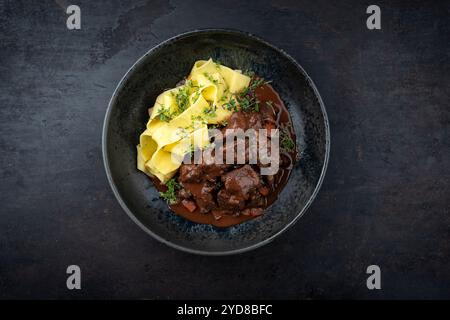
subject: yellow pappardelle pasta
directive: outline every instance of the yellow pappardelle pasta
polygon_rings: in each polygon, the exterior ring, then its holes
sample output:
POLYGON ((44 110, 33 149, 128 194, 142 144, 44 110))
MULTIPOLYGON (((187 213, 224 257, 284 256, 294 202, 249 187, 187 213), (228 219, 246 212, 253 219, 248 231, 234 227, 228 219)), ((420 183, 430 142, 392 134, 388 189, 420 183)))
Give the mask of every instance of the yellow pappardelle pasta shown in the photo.
POLYGON ((145 130, 140 137, 139 145, 137 145, 137 168, 149 175, 157 177, 163 184, 174 176, 181 164, 184 156, 196 147, 202 149, 209 144, 208 124, 219 124, 225 122, 231 115, 233 111, 230 107, 230 101, 234 102, 235 94, 247 88, 251 79, 239 70, 234 70, 219 64, 210 59, 195 62, 190 74, 184 84, 164 92, 158 96, 145 130))

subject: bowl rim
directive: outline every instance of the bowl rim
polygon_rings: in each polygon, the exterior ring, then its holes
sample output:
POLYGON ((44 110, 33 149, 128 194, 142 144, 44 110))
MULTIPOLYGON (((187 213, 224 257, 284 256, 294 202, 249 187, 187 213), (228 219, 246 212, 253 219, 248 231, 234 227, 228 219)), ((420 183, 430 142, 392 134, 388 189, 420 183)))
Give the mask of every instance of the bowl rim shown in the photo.
POLYGON ((316 86, 311 78, 300 64, 290 55, 283 50, 275 46, 255 35, 249 32, 228 28, 206 28, 202 29, 197 29, 181 33, 157 44, 136 60, 123 76, 117 85, 109 101, 104 119, 102 133, 102 152, 103 162, 109 184, 117 200, 122 208, 131 219, 143 230, 157 240, 170 247, 189 253, 207 256, 223 256, 244 253, 261 247, 271 242, 280 235, 296 223, 305 213, 316 197, 322 185, 328 166, 330 150, 330 129, 328 117, 322 98, 316 86), (160 236, 141 223, 128 207, 122 198, 113 180, 108 158, 107 143, 107 135, 112 107, 115 103, 119 92, 123 87, 135 68, 141 64, 145 58, 162 47, 170 43, 186 37, 198 34, 205 34, 214 32, 231 34, 248 37, 261 43, 276 51, 287 58, 302 73, 313 90, 318 100, 323 115, 325 130, 325 154, 322 168, 319 179, 313 192, 302 209, 298 212, 296 216, 280 230, 263 240, 249 246, 241 248, 223 251, 209 251, 189 248, 172 242, 160 236))

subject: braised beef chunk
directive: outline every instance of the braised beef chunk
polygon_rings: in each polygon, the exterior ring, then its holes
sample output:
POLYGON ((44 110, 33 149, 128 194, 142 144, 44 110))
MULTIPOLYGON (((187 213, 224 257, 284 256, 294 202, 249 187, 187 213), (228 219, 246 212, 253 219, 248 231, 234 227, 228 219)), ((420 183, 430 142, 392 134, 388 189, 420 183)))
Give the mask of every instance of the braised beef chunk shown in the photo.
POLYGON ((184 188, 181 188, 178 192, 178 197, 181 199, 188 199, 192 197, 192 194, 189 192, 190 191, 184 188))
POLYGON ((216 207, 216 203, 214 197, 213 191, 215 190, 215 186, 213 183, 207 182, 205 183, 204 183, 201 189, 200 197, 197 197, 197 202, 201 209, 202 210, 200 211, 205 213, 210 211, 211 210, 216 207))
MULTIPOLYGON (((222 152, 224 162, 229 162, 227 157, 227 153, 230 154, 229 158, 236 164, 242 164, 246 163, 252 164, 256 164, 260 167, 263 166, 260 160, 260 155, 258 152, 258 146, 249 143, 249 139, 245 137, 244 143, 238 147, 238 141, 242 144, 242 140, 235 139, 232 143, 225 143, 219 147, 219 152, 222 152), (238 154, 240 156, 238 159, 238 154), (241 161, 244 160, 244 162, 241 161)), ((270 154, 270 141, 266 144, 269 149, 267 156, 271 155, 270 154)), ((253 141, 258 141, 258 132, 256 132, 255 140, 253 141)), ((267 159, 263 162, 267 163, 267 159)), ((267 164, 264 166, 268 166, 271 164, 267 164)))
POLYGON ((229 210, 236 210, 243 209, 245 206, 245 200, 235 195, 230 194, 227 190, 223 189, 222 189, 218 192, 217 196, 217 200, 219 207, 229 210))
POLYGON ((247 206, 250 207, 264 207, 266 204, 266 198, 261 193, 261 189, 260 187, 256 193, 256 191, 251 193, 250 198, 247 202, 247 206))
POLYGON ((214 198, 215 194, 216 184, 208 181, 198 183, 188 183, 184 182, 182 187, 190 193, 200 209, 200 212, 205 213, 210 211, 217 206, 214 198))
POLYGON ((270 123, 275 124, 276 122, 275 115, 273 109, 265 105, 260 107, 260 112, 249 112, 239 111, 232 114, 228 121, 227 126, 223 129, 241 129, 245 131, 250 128, 257 130, 257 129, 266 128, 265 124, 270 123))
POLYGON ((225 188, 230 194, 234 195, 243 200, 248 200, 252 192, 256 190, 261 186, 261 182, 260 177, 258 173, 254 171, 250 165, 244 165, 243 167, 233 170, 222 176, 222 180, 225 188))
POLYGON ((182 182, 199 182, 207 180, 208 181, 215 181, 217 177, 221 176, 227 169, 230 165, 222 164, 207 164, 204 163, 200 164, 182 164, 180 168, 180 173, 179 180, 182 182))
POLYGON ((197 207, 195 203, 196 202, 192 202, 194 201, 184 199, 184 200, 181 201, 182 205, 190 212, 191 212, 195 211, 197 207))
MULTIPOLYGON (((259 129, 265 129, 267 130, 276 129, 276 121, 272 109, 266 106, 261 108, 260 112, 244 112, 240 111, 233 114, 230 118, 226 127, 222 130, 225 137, 229 134, 233 134, 226 129, 241 129, 244 131, 251 128, 255 130, 255 135, 256 141, 258 141, 259 129)), ((226 143, 219 141, 220 145, 224 144, 222 149, 224 162, 225 161, 227 149, 228 151, 234 154, 234 158, 235 164, 237 159, 237 139, 232 143, 226 143)), ((260 161, 258 152, 256 147, 251 154, 254 160, 257 156, 257 162, 258 166, 269 166, 266 158, 264 161, 260 161)), ((249 139, 245 138, 245 163, 250 163, 249 139)), ((270 131, 268 131, 267 146, 269 155, 270 153, 270 131)))
POLYGON ((263 121, 261 113, 257 112, 250 112, 252 113, 247 113, 248 125, 249 128, 258 129, 264 128, 263 127, 263 121))
POLYGON ((248 129, 248 123, 247 118, 244 112, 240 111, 232 114, 229 119, 227 126, 223 129, 241 129, 245 130, 248 129))
MULTIPOLYGON (((239 151, 237 145, 237 139, 229 143, 226 143, 226 141, 219 147, 218 151, 222 153, 223 157, 223 162, 227 162, 231 161, 236 164, 238 163, 238 158, 237 156, 239 151), (232 156, 228 157, 232 160, 229 160, 227 157, 227 153, 228 153, 232 156)), ((245 147, 244 154, 242 158, 247 164, 249 161, 249 156, 248 141, 246 140, 244 145, 245 147)), ((241 161, 240 164, 244 164, 241 161)))
POLYGON ((247 112, 239 111, 232 114, 228 121, 228 123, 225 129, 241 129, 245 131, 250 128, 257 130, 263 128, 263 118, 261 113, 255 112, 247 112))
POLYGON ((206 179, 211 181, 215 181, 215 178, 219 177, 225 173, 226 171, 230 166, 231 165, 225 164, 209 164, 211 165, 206 165, 205 170, 206 179))
POLYGON ((201 180, 202 175, 201 171, 199 167, 193 164, 182 164, 179 171, 179 180, 182 182, 197 182, 201 180))

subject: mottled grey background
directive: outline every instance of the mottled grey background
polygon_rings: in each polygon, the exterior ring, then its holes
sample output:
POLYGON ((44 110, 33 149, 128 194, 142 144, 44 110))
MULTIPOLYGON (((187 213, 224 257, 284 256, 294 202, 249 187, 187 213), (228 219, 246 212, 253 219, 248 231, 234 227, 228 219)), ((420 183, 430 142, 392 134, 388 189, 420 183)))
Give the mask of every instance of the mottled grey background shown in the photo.
POLYGON ((450 188, 449 43, 449 2, 441 1, 299 1, 73 1, 82 9, 82 31, 67 31, 65 10, 55 1, 11 1, 0 2, 0 291, 0 298, 365 298, 450 298, 450 188), (332 137, 330 162, 322 190, 305 216, 291 229, 270 245, 243 255, 218 258, 195 256, 175 251, 155 241, 138 228, 123 212, 111 193, 103 168, 101 150, 101 129, 108 101, 117 83, 134 61, 159 42, 184 31, 207 27, 228 27, 252 32, 285 50, 300 62, 314 80, 325 102, 330 120, 332 137), (382 268, 382 291, 368 291, 365 285, 365 268, 372 263, 382 268), (382 8, 382 31, 370 31, 365 28, 366 6, 375 3, 382 8), (82 291, 67 291, 65 269, 71 263, 82 267, 82 291))

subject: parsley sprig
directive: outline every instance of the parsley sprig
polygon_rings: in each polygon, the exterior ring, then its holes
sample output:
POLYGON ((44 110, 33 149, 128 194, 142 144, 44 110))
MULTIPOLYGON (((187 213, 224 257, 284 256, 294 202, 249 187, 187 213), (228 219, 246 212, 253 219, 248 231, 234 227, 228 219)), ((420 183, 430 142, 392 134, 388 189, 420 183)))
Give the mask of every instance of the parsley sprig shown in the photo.
POLYGON ((172 178, 166 183, 167 191, 165 192, 160 192, 160 196, 167 202, 170 204, 174 204, 177 200, 176 191, 180 189, 181 185, 176 181, 176 178, 172 178))
POLYGON ((295 144, 290 135, 284 128, 280 133, 280 140, 281 149, 284 151, 291 151, 295 148, 295 144))
POLYGON ((156 116, 159 120, 163 121, 168 122, 175 116, 174 113, 169 110, 169 108, 165 108, 165 106, 164 105, 160 105, 160 107, 156 116))
MULTIPOLYGON (((176 92, 172 91, 171 94, 175 99, 176 105, 177 106, 176 111, 171 111, 162 104, 161 103, 158 112, 157 117, 162 121, 168 122, 183 112, 189 107, 190 99, 190 94, 192 90, 199 87, 195 85, 191 80, 186 80, 185 84, 179 88, 176 92)), ((194 102, 197 100, 201 92, 197 91, 194 97, 194 102)))
POLYGON ((203 74, 208 80, 217 85, 218 84, 218 80, 213 78, 209 73, 205 72, 203 74))
POLYGON ((268 84, 270 82, 258 77, 252 77, 251 81, 248 87, 243 90, 237 94, 236 99, 239 105, 241 110, 245 112, 260 112, 260 101, 257 99, 255 91, 258 87, 268 84))
POLYGON ((186 85, 181 88, 178 91, 175 95, 175 99, 178 109, 178 113, 182 113, 185 109, 186 110, 189 104, 189 96, 190 86, 188 85, 186 85))
POLYGON ((216 105, 212 104, 207 108, 206 107, 203 111, 203 114, 208 118, 212 118, 216 117, 217 114, 216 113, 217 108, 216 105))

